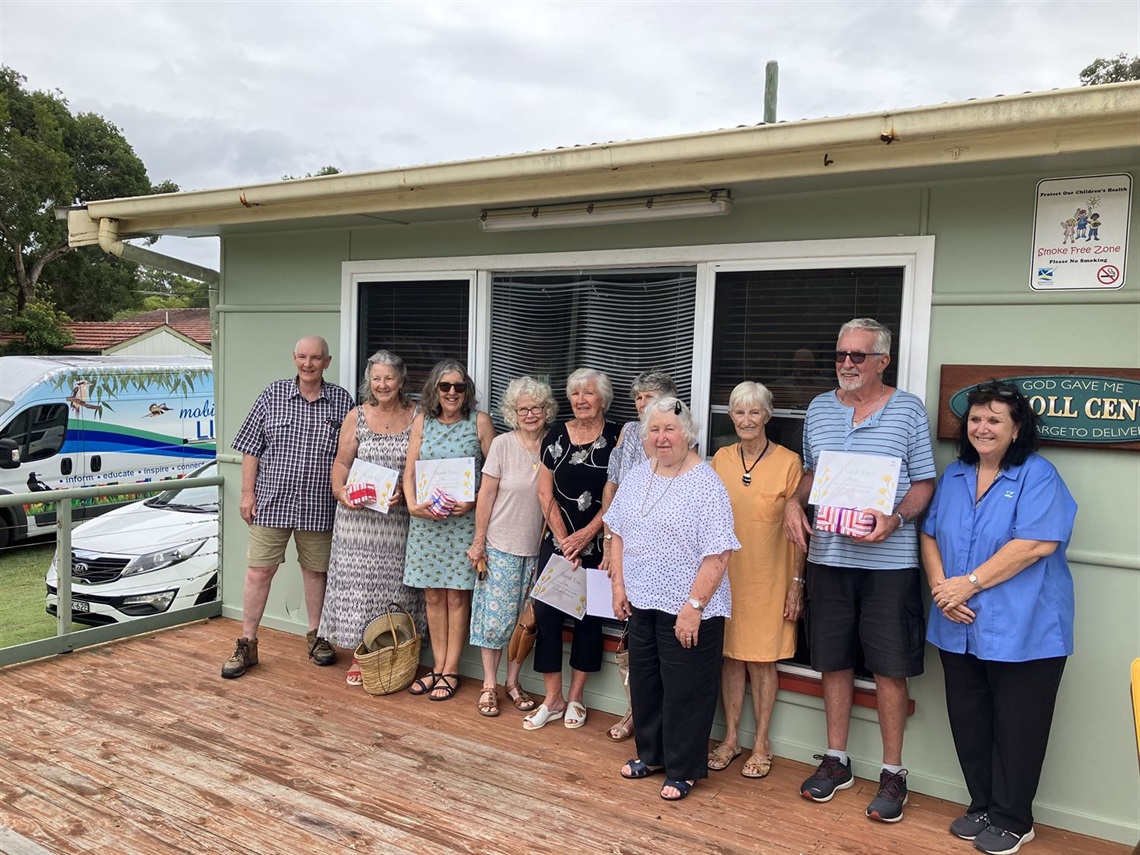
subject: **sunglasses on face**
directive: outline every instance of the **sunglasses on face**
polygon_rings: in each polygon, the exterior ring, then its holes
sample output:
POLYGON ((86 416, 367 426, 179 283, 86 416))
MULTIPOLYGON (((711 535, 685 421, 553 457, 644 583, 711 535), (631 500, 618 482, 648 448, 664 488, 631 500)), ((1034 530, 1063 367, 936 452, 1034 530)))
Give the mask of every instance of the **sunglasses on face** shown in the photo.
POLYGON ((440 392, 447 393, 453 391, 460 394, 464 394, 467 390, 467 384, 464 382, 455 383, 443 382, 438 382, 438 388, 440 392))
POLYGON ((835 363, 842 364, 849 358, 854 365, 862 365, 868 356, 882 357, 885 353, 873 352, 869 353, 837 350, 835 353, 835 363))

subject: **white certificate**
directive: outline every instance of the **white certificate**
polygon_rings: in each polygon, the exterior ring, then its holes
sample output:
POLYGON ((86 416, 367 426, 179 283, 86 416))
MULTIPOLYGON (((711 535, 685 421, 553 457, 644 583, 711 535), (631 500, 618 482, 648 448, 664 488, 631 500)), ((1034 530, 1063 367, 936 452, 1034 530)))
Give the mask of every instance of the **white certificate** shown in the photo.
POLYGON ((438 488, 459 502, 475 502, 475 457, 460 458, 431 460, 417 460, 415 466, 416 488, 416 502, 420 503, 427 502, 433 490, 438 488))
POLYGON ((386 514, 389 509, 389 502, 401 477, 401 473, 381 465, 355 458, 346 480, 346 487, 362 483, 369 483, 373 485, 377 498, 375 502, 366 503, 360 506, 386 514))
POLYGON ((573 563, 556 553, 547 562, 535 583, 531 593, 534 599, 545 603, 579 620, 586 614, 587 598, 587 574, 581 570, 574 567, 573 563))
POLYGON ((615 618, 613 607, 612 585, 609 576, 605 571, 593 568, 586 568, 587 596, 586 612, 588 615, 611 619, 615 618))
POLYGON ((828 451, 823 451, 816 466, 809 503, 814 505, 858 509, 875 509, 887 515, 893 511, 901 464, 901 458, 887 456, 828 451))

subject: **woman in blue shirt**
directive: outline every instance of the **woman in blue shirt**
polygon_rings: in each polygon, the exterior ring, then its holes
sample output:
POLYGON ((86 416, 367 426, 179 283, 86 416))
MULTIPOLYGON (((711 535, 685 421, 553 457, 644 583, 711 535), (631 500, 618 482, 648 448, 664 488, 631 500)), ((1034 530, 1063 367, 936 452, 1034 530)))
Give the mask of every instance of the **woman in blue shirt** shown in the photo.
POLYGON ((1012 386, 992 380, 971 390, 958 441, 959 457, 942 476, 922 532, 921 550, 933 600, 926 638, 939 649, 945 676, 948 714, 958 757, 971 798, 967 813, 950 824, 951 834, 974 842, 975 848, 991 855, 1014 853, 1034 837, 1032 808, 1047 747, 1055 702, 1067 656, 1073 652, 1074 587, 1065 554, 1078 508, 1055 467, 1037 453, 1036 418, 1027 398, 1012 386))

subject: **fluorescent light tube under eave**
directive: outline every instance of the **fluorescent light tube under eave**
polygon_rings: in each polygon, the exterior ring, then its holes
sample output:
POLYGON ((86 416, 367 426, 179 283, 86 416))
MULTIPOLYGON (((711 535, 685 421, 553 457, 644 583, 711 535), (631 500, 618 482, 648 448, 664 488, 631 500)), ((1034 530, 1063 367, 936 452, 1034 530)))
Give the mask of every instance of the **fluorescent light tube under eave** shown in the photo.
POLYGON ((731 210, 731 196, 723 191, 715 196, 703 194, 700 198, 672 199, 656 196, 652 206, 646 206, 646 199, 613 203, 595 202, 593 212, 587 211, 587 205, 538 207, 537 216, 533 208, 515 209, 508 211, 487 211, 485 217, 480 220, 483 231, 509 231, 574 227, 694 218, 727 215, 731 210))

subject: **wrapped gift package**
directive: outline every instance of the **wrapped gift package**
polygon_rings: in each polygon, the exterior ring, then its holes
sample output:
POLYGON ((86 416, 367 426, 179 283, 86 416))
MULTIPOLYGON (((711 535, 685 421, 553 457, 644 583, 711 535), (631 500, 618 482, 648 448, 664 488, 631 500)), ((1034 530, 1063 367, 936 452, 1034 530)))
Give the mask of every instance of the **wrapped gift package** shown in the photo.
POLYGON ((816 508, 815 528, 820 531, 833 532, 849 536, 864 536, 870 534, 875 529, 875 520, 872 514, 853 508, 843 508, 824 506, 820 506, 816 508))

